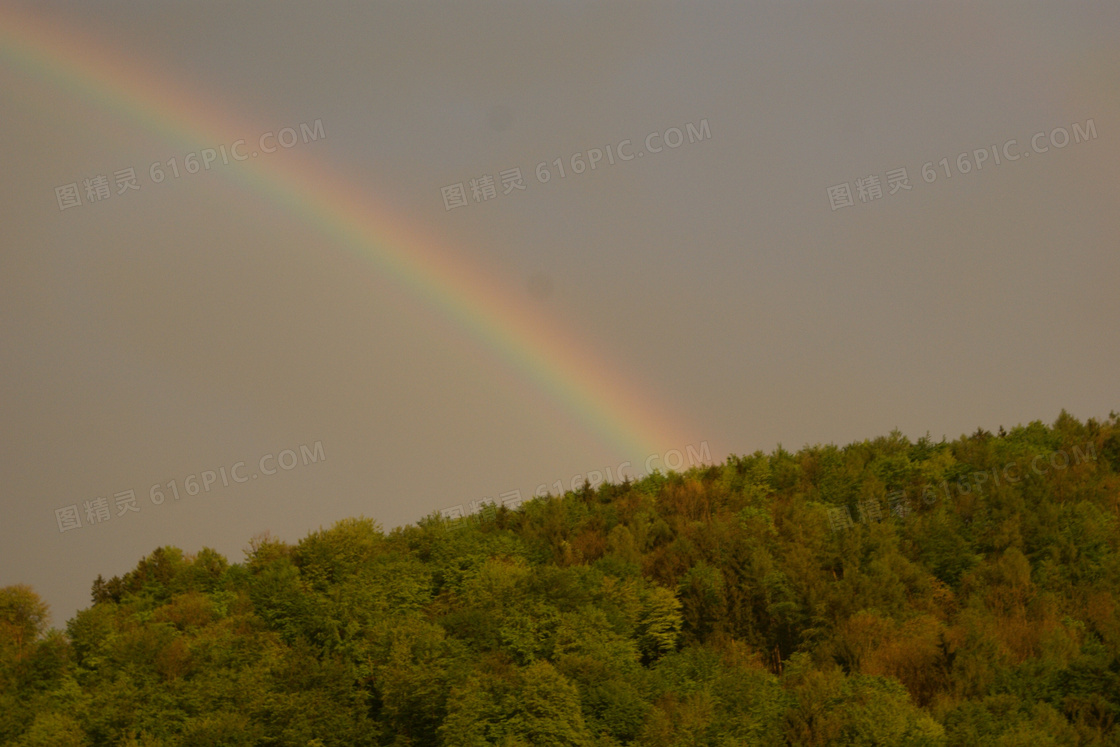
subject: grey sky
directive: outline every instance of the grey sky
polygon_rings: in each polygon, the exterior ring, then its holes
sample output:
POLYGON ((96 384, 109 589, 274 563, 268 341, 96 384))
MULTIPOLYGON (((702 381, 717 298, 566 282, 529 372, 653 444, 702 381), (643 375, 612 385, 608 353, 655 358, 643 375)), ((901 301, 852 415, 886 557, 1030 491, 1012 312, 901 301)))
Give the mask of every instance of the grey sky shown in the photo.
MULTIPOLYGON (((363 199, 392 209, 485 272, 515 279, 509 291, 571 332, 612 368, 652 390, 651 405, 684 414, 679 443, 659 443, 660 453, 707 443, 713 456, 881 436, 896 426, 913 439, 1054 418, 1063 407, 1083 419, 1116 410, 1120 197, 1120 6, 1114 3, 763 3, 745 4, 435 3, 357 4, 28 3, 35 13, 178 83, 262 133, 321 120, 327 137, 269 158, 308 157, 360 185, 363 199), (647 135, 706 121, 711 137, 541 183, 535 167, 630 138, 635 153, 647 135), (521 167, 525 190, 447 210, 440 188, 521 167), (860 201, 856 180, 875 175, 883 197, 860 201), (827 189, 847 182, 855 204, 834 209, 827 189), (887 173, 905 167, 910 188, 889 193, 887 173)), ((391 527, 457 504, 562 480, 648 455, 620 452, 479 342, 293 212, 267 202, 218 170, 151 184, 147 165, 183 155, 182 147, 112 108, 100 107, 0 57, 4 201, 0 201, 0 415, 3 419, 0 585, 29 582, 52 603, 56 626, 85 604, 93 576, 123 573, 157 545, 212 546, 237 561, 249 537, 266 528, 291 542, 342 517, 364 513, 391 527), (155 505, 149 487, 245 460, 247 477, 261 456, 321 441, 326 460, 155 505), (134 166, 142 189, 60 211, 55 187, 134 166), (54 510, 135 489, 140 510, 60 533, 54 510)))

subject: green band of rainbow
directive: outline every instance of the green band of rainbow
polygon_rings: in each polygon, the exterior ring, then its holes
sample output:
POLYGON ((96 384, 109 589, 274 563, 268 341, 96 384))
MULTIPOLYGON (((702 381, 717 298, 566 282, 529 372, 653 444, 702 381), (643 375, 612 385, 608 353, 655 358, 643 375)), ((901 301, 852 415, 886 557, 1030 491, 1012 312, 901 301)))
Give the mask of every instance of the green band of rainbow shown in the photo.
MULTIPOLYGON (((281 158, 252 159, 222 171, 253 193, 307 222, 409 291, 415 298, 453 321, 551 397, 564 410, 626 456, 643 456, 665 448, 681 448, 686 432, 643 392, 589 353, 554 323, 516 301, 509 287, 441 249, 431 236, 369 200, 366 191, 340 174, 291 150, 281 158)), ((257 130, 228 112, 222 111, 135 60, 126 59, 68 29, 10 9, 0 9, 0 59, 13 70, 49 82, 59 90, 189 150, 229 142, 257 130)))

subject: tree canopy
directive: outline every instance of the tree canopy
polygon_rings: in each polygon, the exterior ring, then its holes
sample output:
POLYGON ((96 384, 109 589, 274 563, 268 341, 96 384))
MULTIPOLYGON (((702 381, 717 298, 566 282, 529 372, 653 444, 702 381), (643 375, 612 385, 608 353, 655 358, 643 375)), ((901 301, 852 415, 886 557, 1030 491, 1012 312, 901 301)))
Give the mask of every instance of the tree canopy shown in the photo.
POLYGON ((236 745, 456 747, 827 745, 1120 745, 1120 424, 1117 417, 1083 423, 1063 412, 1056 422, 914 444, 897 432, 870 441, 728 457, 725 463, 576 491, 453 521, 434 515, 389 532, 369 517, 347 519, 292 544, 262 535, 233 564, 212 549, 157 548, 122 577, 93 580, 91 604, 58 629, 50 628, 47 607, 27 585, 0 589, 0 743, 16 745, 236 745))

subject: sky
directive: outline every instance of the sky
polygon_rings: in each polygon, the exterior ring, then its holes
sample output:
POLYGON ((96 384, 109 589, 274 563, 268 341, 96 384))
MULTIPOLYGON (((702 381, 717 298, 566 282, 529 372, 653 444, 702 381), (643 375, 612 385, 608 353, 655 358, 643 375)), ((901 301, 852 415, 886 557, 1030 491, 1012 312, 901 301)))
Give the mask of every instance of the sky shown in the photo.
POLYGON ((219 550, 234 562, 261 531, 291 542, 347 516, 367 515, 389 528, 546 492, 783 447, 859 441, 899 430, 913 441, 1055 419, 1063 408, 1083 420, 1117 408, 1120 302, 1120 6, 1115 3, 566 3, 0 2, 0 506, 0 585, 28 583, 51 605, 56 627, 87 605, 93 578, 123 574, 158 546, 219 550))

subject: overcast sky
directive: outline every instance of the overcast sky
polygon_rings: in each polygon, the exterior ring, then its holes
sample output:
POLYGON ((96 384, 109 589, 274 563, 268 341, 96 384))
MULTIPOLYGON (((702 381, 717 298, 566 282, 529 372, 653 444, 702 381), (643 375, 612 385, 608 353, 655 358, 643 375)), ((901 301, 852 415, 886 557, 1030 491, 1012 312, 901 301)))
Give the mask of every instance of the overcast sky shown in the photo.
POLYGON ((366 514, 390 528, 469 501, 564 484, 630 460, 634 477, 689 453, 738 454, 902 433, 936 438, 1055 418, 1063 407, 1084 420, 1117 409, 1120 231, 1120 4, 1016 3, 354 3, 25 3, 32 20, 0 10, 0 171, 0 418, 0 584, 30 583, 52 604, 56 626, 87 604, 92 578, 123 573, 157 546, 212 547, 239 561, 250 537, 266 529, 290 542, 346 516, 366 514), (323 185, 424 235, 441 255, 493 281, 508 317, 539 319, 575 343, 557 354, 550 339, 495 344, 423 287, 410 287, 306 210, 269 194, 268 175, 324 201, 323 185), (182 135, 142 114, 145 92, 122 83, 120 99, 98 93, 98 60, 112 59, 191 96, 200 119, 229 129, 182 135), (626 412, 663 417, 661 430, 610 412, 613 399, 593 390, 582 411, 547 385, 585 369, 608 372, 638 403, 626 412), (186 155, 220 149, 209 168, 187 173, 186 155), (281 149, 274 141, 283 128, 315 133, 281 149), (187 477, 210 471, 209 490, 187 495, 187 477), (138 188, 118 190, 117 172, 133 168, 138 188), (633 438, 610 438, 600 421, 631 429, 633 438), (503 185, 501 173, 517 167, 523 189, 503 185), (550 369, 533 357, 542 350, 558 355, 550 369), (98 198, 96 176, 106 176, 110 196, 98 198), (243 163, 227 152, 238 138, 243 163))

